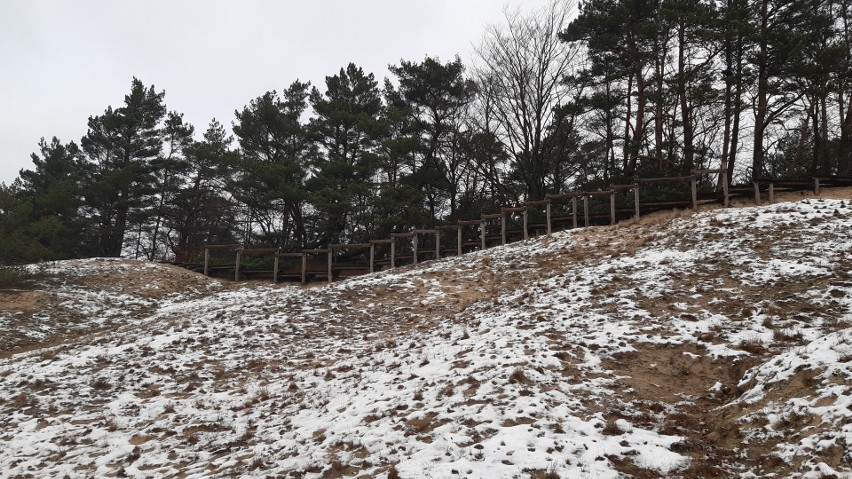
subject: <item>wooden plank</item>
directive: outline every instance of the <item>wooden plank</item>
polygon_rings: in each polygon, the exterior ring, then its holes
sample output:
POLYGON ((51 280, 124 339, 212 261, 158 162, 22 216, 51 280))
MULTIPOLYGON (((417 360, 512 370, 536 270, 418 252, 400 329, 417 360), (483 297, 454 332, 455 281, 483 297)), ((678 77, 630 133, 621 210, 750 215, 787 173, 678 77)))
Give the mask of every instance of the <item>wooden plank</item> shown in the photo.
POLYGON ((768 200, 769 204, 773 204, 774 202, 774 185, 773 183, 769 183, 768 190, 768 200))
POLYGON ((549 194, 545 196, 545 200, 559 200, 572 199, 582 195, 581 193, 564 193, 560 194, 549 194))
POLYGON ((690 206, 691 204, 691 200, 671 200, 667 201, 657 201, 645 202, 641 203, 641 206, 647 208, 676 208, 690 206))
POLYGON ((440 231, 443 230, 455 230, 459 229, 459 225, 438 225, 437 227, 436 225, 436 230, 440 231))
POLYGON ((387 238, 389 239, 384 239, 370 240, 370 244, 374 245, 377 244, 390 244, 392 240, 393 239, 387 238))
POLYGON ((485 250, 486 246, 486 226, 484 222, 483 221, 480 225, 481 247, 482 250, 485 250))
POLYGON ((814 194, 816 195, 820 195, 820 181, 821 181, 820 177, 815 177, 813 178, 814 186, 814 194))
POLYGON ((531 206, 536 206, 544 204, 549 204, 551 200, 547 199, 543 199, 541 200, 535 200, 525 201, 523 204, 528 207, 531 206))
POLYGON ((333 281, 333 253, 331 249, 329 249, 327 253, 327 266, 328 284, 331 284, 333 281))
POLYGON ((439 228, 433 231, 435 231, 435 236, 436 240, 435 241, 436 245, 435 250, 435 258, 436 260, 440 260, 441 256, 441 234, 439 228))
POLYGON ((639 186, 638 184, 623 184, 621 185, 609 185, 609 189, 612 190, 618 191, 629 190, 634 190, 640 187, 639 186))
POLYGON ((395 238, 392 237, 390 245, 391 245, 390 260, 390 265, 391 269, 396 267, 395 261, 396 255, 396 243, 395 238))
POLYGON ((713 174, 720 174, 724 172, 726 168, 721 168, 717 169, 695 169, 691 170, 692 175, 713 174))
POLYGON ((436 233, 437 229, 416 229, 411 232, 414 234, 432 234, 436 233))
POLYGON ((371 243, 370 247, 369 260, 370 261, 369 270, 370 274, 375 272, 375 244, 371 243))
POLYGON ((308 249, 302 250, 302 253, 307 254, 311 254, 316 255, 321 254, 325 254, 329 253, 330 250, 326 248, 327 249, 308 249))
POLYGON ((501 218, 503 216, 502 213, 495 213, 493 214, 485 214, 481 215, 481 219, 484 220, 492 220, 501 218))
POLYGON ((304 253, 298 252, 288 252, 284 253, 275 253, 273 256, 277 258, 281 258, 285 257, 294 258, 301 257, 305 254, 304 253))
POLYGON ((391 238, 398 238, 411 237, 415 234, 412 232, 405 232, 403 233, 391 233, 391 238))
POLYGON ((501 245, 505 245, 506 243, 506 239, 507 221, 505 212, 500 214, 501 226, 501 245))
POLYGON ((204 248, 207 249, 235 249, 240 247, 241 246, 238 242, 233 244, 229 244, 209 245, 205 245, 204 248))
POLYGON ((589 196, 583 196, 584 217, 585 221, 585 227, 589 227, 590 223, 589 210, 589 196))
POLYGON ((821 184, 827 181, 829 181, 852 182, 852 176, 830 175, 817 175, 812 178, 817 178, 821 180, 821 184))
POLYGON ((760 205, 761 204, 760 193, 759 185, 758 181, 753 183, 754 193, 754 201, 756 205, 760 205))
POLYGON ((329 248, 333 250, 336 249, 366 249, 371 247, 371 243, 351 243, 349 244, 337 244, 329 245, 329 248))
POLYGON ((462 246, 463 238, 463 232, 462 228, 458 228, 457 233, 457 255, 460 256, 463 254, 463 244, 462 246))
POLYGON ((476 220, 461 220, 457 221, 458 225, 463 226, 476 225, 480 225, 482 224, 484 220, 480 219, 476 220))
POLYGON ((528 235, 528 211, 524 207, 523 214, 523 238, 524 240, 528 240, 529 236, 528 235))
POLYGON ((274 253, 278 251, 278 248, 251 248, 249 249, 242 249, 243 254, 265 254, 274 253))
POLYGON ((526 206, 521 206, 523 207, 505 207, 501 208, 501 212, 503 213, 507 213, 520 212, 526 211, 526 206))
POLYGON ((691 175, 689 176, 668 177, 646 178, 642 178, 636 179, 637 183, 643 184, 652 183, 659 183, 682 182, 690 181, 696 176, 691 175))
POLYGON ((606 196, 611 194, 614 192, 611 190, 603 190, 601 191, 597 191, 585 192, 581 195, 585 197, 602 196, 606 196))

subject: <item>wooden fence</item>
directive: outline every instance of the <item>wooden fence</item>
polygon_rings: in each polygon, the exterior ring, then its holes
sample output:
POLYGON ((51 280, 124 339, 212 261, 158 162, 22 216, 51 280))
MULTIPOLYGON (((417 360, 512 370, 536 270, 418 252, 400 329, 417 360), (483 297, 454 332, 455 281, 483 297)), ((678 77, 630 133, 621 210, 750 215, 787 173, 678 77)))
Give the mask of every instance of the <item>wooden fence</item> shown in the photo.
POLYGON ((499 213, 483 214, 479 219, 458 221, 455 225, 442 225, 432 229, 422 229, 393 233, 387 238, 356 244, 333 244, 323 249, 308 249, 297 252, 283 252, 270 248, 245 248, 238 244, 205 245, 203 268, 199 268, 208 276, 225 274, 235 280, 270 277, 275 284, 280 280, 297 280, 304 284, 310 281, 324 280, 330 283, 336 278, 344 278, 448 256, 459 256, 467 252, 524 240, 540 234, 548 235, 560 229, 587 227, 597 224, 615 224, 619 218, 639 217, 650 212, 689 207, 696 210, 700 204, 720 203, 727 207, 732 197, 753 198, 756 204, 761 204, 763 191, 769 203, 775 202, 775 192, 812 190, 817 194, 825 187, 852 186, 852 177, 822 176, 796 181, 760 179, 749 185, 729 187, 723 173, 720 191, 700 195, 696 186, 701 175, 722 173, 722 169, 709 170, 694 170, 690 176, 651 178, 636 178, 632 184, 611 185, 605 190, 546 195, 545 199, 526 201, 520 206, 502 208, 499 213), (689 184, 689 197, 662 200, 642 201, 641 191, 651 185, 679 183, 689 184), (245 268, 240 265, 246 257, 270 255, 275 259, 272 269, 245 268), (594 215, 590 214, 590 200, 608 200, 608 213, 594 215), (632 191, 632 208, 616 209, 617 195, 632 191), (544 208, 545 224, 529 224, 529 211, 544 208), (211 254, 234 254, 234 262, 211 264, 211 254), (570 201, 570 216, 558 216, 553 208, 570 201), (442 247, 445 241, 451 240, 455 236, 453 247, 442 247), (509 229, 513 221, 520 224, 520 229, 509 229), (348 256, 340 257, 340 251, 348 251, 348 256), (477 235, 471 235, 471 228, 478 229, 477 235), (582 212, 577 211, 582 202, 582 212))

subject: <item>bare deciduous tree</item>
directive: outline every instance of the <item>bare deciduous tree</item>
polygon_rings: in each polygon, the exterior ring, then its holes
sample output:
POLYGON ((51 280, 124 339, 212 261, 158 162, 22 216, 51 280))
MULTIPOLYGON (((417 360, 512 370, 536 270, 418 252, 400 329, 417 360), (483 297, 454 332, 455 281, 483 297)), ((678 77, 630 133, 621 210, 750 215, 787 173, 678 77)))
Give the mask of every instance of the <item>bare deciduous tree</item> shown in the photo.
POLYGON ((548 173, 557 169, 559 158, 548 156, 548 130, 555 121, 555 108, 561 104, 568 93, 562 81, 571 70, 578 52, 578 47, 559 41, 558 34, 567 23, 575 4, 570 0, 553 0, 549 5, 528 15, 522 15, 517 11, 504 10, 505 24, 489 26, 477 51, 480 62, 478 72, 479 82, 490 86, 480 91, 491 96, 489 103, 493 108, 493 115, 483 129, 495 132, 511 156, 511 173, 524 183, 528 197, 541 198, 549 191, 561 185, 548 185, 548 173))

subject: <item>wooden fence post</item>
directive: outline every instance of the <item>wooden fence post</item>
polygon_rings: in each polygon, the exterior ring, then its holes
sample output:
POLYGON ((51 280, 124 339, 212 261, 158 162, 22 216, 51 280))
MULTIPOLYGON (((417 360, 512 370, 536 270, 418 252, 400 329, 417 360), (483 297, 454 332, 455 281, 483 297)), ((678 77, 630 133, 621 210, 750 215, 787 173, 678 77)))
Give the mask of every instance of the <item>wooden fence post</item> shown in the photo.
POLYGON ((457 234, 457 255, 460 256, 463 254, 463 227, 462 225, 458 225, 457 234))
POLYGON ((239 274, 241 258, 241 251, 239 248, 236 253, 235 264, 235 281, 239 281, 239 274))
POLYGON ((527 209, 523 209, 523 238, 524 240, 528 240, 528 213, 527 209))
POLYGON ((576 196, 572 196, 572 216, 573 224, 572 228, 575 229, 578 227, 577 214, 577 201, 576 196))
POLYGON ((329 248, 327 252, 327 265, 328 283, 331 284, 333 280, 333 250, 329 244, 329 248))
POLYGON ((418 264, 418 249, 419 237, 417 233, 416 232, 411 235, 412 240, 413 262, 414 265, 418 264))
POLYGON ((756 205, 760 205, 761 203, 759 185, 758 181, 753 183, 754 187, 754 195, 755 193, 754 200, 756 205))
POLYGON ((396 239, 393 237, 391 237, 390 250, 390 265, 391 269, 396 267, 395 263, 396 249, 396 239))
POLYGON ((815 195, 819 195, 820 193, 820 178, 816 177, 814 179, 814 191, 815 195))
POLYGON ((486 248, 486 223, 483 219, 480 224, 481 242, 481 250, 485 250, 486 248))
POLYGON ((722 168, 721 176, 722 175, 723 202, 723 206, 726 208, 730 206, 728 177, 727 168, 726 166, 722 168))
POLYGON ((435 254, 435 259, 440 261, 441 257, 441 237, 440 230, 436 229, 435 234, 435 243, 436 247, 435 254))
POLYGON ((505 245, 506 243, 507 227, 506 215, 508 214, 504 211, 501 211, 500 222, 501 220, 501 245, 505 245))
POLYGON ((546 204, 546 220, 547 234, 549 237, 552 233, 552 214, 551 203, 549 200, 546 204))
POLYGON ((279 258, 276 253, 274 257, 273 279, 273 284, 277 284, 279 267, 279 258))
POLYGON ((375 249, 376 245, 372 243, 370 245, 370 259, 369 272, 374 274, 375 270, 374 266, 375 260, 375 249))
POLYGON ((584 213, 585 227, 589 227, 590 223, 589 212, 589 197, 590 196, 587 195, 583 196, 583 203, 584 213))
POLYGON ((769 204, 773 204, 774 202, 774 183, 769 183, 768 192, 768 200, 769 204))
POLYGON ((306 284, 307 258, 307 255, 303 251, 302 255, 301 276, 301 284, 304 285, 306 284))
POLYGON ((698 203, 697 202, 697 178, 693 177, 690 182, 692 199, 692 208, 693 210, 697 210, 698 203))
POLYGON ((640 217, 640 188, 638 184, 635 184, 637 185, 633 188, 634 196, 635 219, 639 219, 640 217))
POLYGON ((610 195, 610 205, 611 221, 611 225, 614 225, 616 222, 616 196, 615 190, 613 190, 610 195))
POLYGON ((204 252, 204 274, 205 276, 209 276, 209 261, 210 253, 209 248, 205 245, 204 252))

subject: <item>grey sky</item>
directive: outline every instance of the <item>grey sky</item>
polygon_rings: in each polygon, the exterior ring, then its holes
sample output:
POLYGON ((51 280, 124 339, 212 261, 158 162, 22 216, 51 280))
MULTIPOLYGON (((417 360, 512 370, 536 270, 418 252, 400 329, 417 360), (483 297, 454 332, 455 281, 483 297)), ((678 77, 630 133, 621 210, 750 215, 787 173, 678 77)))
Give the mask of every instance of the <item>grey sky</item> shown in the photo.
POLYGON ((285 0, 200 1, 36 0, 0 0, 0 182, 10 183, 22 168, 29 168, 40 137, 58 136, 63 142, 78 141, 85 134, 87 117, 101 113, 108 105, 119 106, 130 87, 132 76, 165 92, 168 109, 183 112, 200 134, 213 117, 229 127, 235 110, 269 90, 281 90, 297 79, 308 80, 322 89, 324 77, 335 73, 350 61, 375 74, 379 80, 389 75, 386 65, 404 60, 420 60, 427 54, 447 60, 458 54, 467 64, 473 56, 473 45, 481 38, 486 24, 501 22, 505 5, 526 10, 544 5, 548 0, 356 0, 289 1, 285 0))

